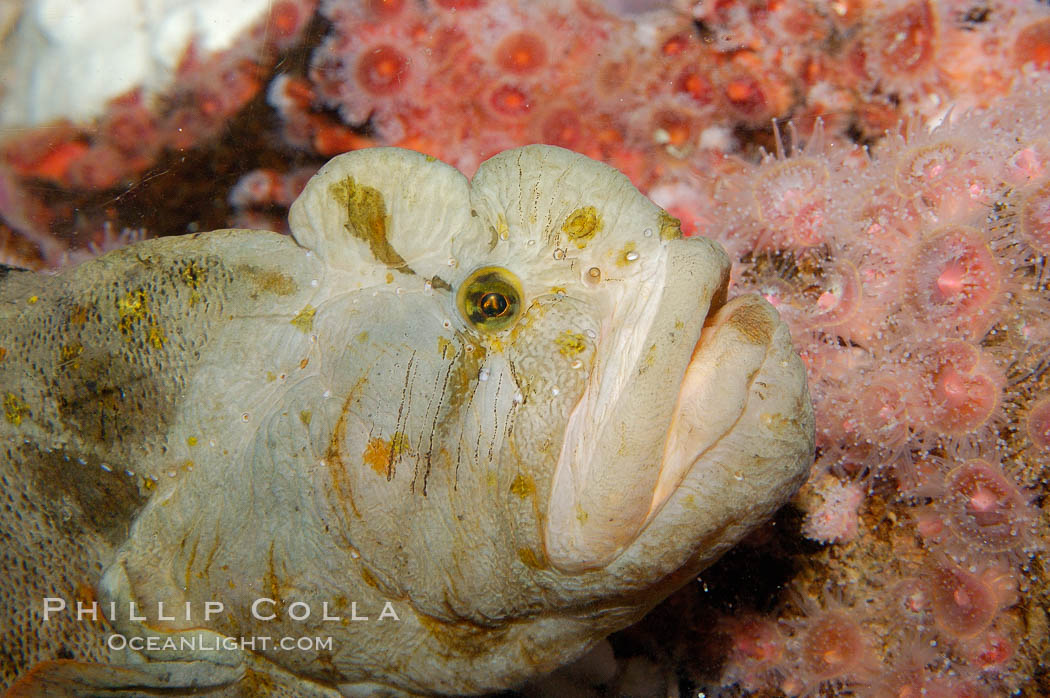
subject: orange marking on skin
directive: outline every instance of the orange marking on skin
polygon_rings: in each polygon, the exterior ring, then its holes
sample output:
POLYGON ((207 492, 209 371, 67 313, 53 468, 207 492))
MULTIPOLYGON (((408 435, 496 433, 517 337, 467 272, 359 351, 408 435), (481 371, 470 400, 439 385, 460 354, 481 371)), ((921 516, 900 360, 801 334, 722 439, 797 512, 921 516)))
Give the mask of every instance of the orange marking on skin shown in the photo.
POLYGON ((368 465, 377 473, 383 475, 387 475, 387 467, 390 460, 391 452, 391 444, 379 437, 372 437, 367 443, 362 456, 364 463, 368 465))

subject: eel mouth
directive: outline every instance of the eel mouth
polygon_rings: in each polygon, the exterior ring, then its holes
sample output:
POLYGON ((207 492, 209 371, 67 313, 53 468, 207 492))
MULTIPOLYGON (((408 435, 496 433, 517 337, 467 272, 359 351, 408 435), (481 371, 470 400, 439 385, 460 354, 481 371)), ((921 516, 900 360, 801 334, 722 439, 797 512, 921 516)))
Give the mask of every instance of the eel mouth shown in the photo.
POLYGON ((661 466, 643 528, 654 518, 695 467, 701 467, 705 457, 737 424, 746 410, 754 378, 765 362, 777 321, 773 310, 754 297, 744 296, 731 301, 710 316, 695 346, 684 374, 668 428, 661 466))
POLYGON ((703 401, 708 382, 712 379, 710 366, 704 366, 701 347, 704 342, 704 332, 695 345, 684 374, 668 428, 659 476, 656 483, 645 524, 652 520, 670 497, 680 486, 693 466, 715 442, 699 443, 695 437, 699 426, 696 422, 697 408, 703 401))
MULTIPOLYGON (((573 463, 571 445, 578 442, 573 433, 590 422, 582 412, 586 401, 581 401, 570 415, 566 438, 556 474, 546 528, 547 555, 559 570, 572 573, 600 567, 612 561, 636 539, 681 485, 693 467, 725 431, 712 435, 704 431, 704 415, 714 409, 709 402, 718 380, 718 366, 710 365, 710 355, 705 350, 708 338, 715 328, 703 327, 690 353, 682 356, 687 362, 682 372, 674 405, 667 411, 663 428, 654 424, 648 453, 658 456, 661 445, 664 453, 658 458, 644 458, 642 467, 621 473, 620 481, 606 487, 601 498, 593 497, 588 501, 587 475, 603 475, 602 471, 579 471, 563 465, 573 463), (603 516, 594 514, 597 507, 606 512, 603 516)), ((591 465, 604 462, 592 456, 581 461, 591 465)))
POLYGON ((726 337, 724 325, 733 325, 733 317, 724 311, 736 302, 725 303, 729 264, 725 253, 711 243, 700 241, 675 247, 664 277, 657 280, 658 291, 644 296, 629 306, 631 317, 644 319, 643 324, 625 322, 626 310, 614 333, 600 340, 601 351, 584 393, 569 415, 552 480, 544 531, 544 545, 552 566, 567 574, 605 567, 636 541, 646 526, 668 502, 696 464, 739 418, 747 387, 725 388, 723 382, 743 382, 735 370, 737 337, 726 337), (727 401, 733 414, 725 414, 722 403, 727 401), (721 375, 728 367, 731 377, 721 375))

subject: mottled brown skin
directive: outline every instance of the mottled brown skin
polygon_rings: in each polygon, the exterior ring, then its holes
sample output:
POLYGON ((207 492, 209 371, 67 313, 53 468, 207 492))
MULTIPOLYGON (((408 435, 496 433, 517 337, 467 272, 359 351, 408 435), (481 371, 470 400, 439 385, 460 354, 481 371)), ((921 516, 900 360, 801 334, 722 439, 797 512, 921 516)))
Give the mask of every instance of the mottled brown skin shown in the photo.
POLYGON ((294 239, 258 231, 226 231, 140 243, 52 277, 8 270, 0 281, 0 440, 7 507, 1 516, 13 566, 0 631, 12 654, 4 680, 26 695, 45 687, 75 692, 164 690, 266 695, 477 693, 511 686, 570 661, 610 632, 632 622, 770 515, 799 486, 813 454, 812 415, 801 364, 775 311, 755 296, 725 301, 729 262, 714 242, 681 239, 673 220, 614 170, 562 149, 532 146, 503 154, 483 165, 472 184, 446 165, 405 150, 379 149, 340 156, 315 176, 290 213, 294 239), (112 629, 133 637, 329 636, 333 648, 298 651, 147 649, 140 655, 105 649, 104 638, 112 629), (43 623, 39 613, 44 596, 139 605, 148 619, 80 622, 67 613, 43 623), (192 618, 160 619, 158 605, 197 608, 192 618), (205 621, 199 611, 207 601, 222 601, 224 612, 205 621), (252 603, 267 597, 274 619, 253 616, 252 603), (310 619, 291 619, 295 603, 310 604, 310 619), (516 309, 509 315, 488 317, 480 307, 516 309), (343 621, 321 620, 322 603, 343 621), (349 621, 353 606, 370 621, 349 621))

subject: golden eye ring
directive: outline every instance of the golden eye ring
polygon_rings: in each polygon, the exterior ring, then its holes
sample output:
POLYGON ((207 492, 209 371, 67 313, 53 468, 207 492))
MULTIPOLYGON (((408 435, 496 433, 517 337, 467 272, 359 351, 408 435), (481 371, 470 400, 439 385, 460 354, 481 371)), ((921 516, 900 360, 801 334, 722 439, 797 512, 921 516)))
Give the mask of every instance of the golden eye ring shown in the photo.
POLYGON ((476 270, 461 284, 457 293, 457 307, 464 318, 476 329, 487 332, 497 332, 507 329, 515 322, 521 311, 522 292, 519 280, 513 273, 503 267, 487 266, 476 270))

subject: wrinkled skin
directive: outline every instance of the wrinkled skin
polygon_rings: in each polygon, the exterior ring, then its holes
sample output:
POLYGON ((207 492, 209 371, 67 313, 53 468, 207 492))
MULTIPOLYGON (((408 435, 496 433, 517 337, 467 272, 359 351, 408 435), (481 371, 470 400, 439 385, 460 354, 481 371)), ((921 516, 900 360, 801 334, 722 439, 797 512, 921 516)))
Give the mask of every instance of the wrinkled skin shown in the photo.
POLYGON ((14 647, 15 692, 173 689, 272 695, 481 692, 511 686, 570 661, 610 632, 631 623, 771 515, 799 487, 813 455, 813 420, 803 369, 777 313, 757 296, 725 302, 729 260, 711 240, 681 238, 677 223, 606 166, 560 148, 532 146, 495 156, 469 181, 444 164, 406 150, 376 149, 339 156, 319 172, 290 211, 293 239, 262 231, 230 230, 143 242, 51 277, 6 269, 0 282, 0 445, 7 502, 2 529, 16 567, 4 585, 3 646, 14 647), (333 637, 331 650, 197 649, 111 650, 103 639, 113 632, 162 640, 186 635, 333 637), (118 603, 113 626, 63 613, 42 622, 43 597, 118 603), (291 620, 294 602, 310 604, 310 619, 291 620), (224 612, 203 620, 206 601, 222 601, 224 612), (487 266, 504 285, 472 281, 487 266), (349 622, 351 601, 370 620, 349 622), (322 621, 322 602, 344 621, 322 621), (131 600, 147 620, 128 619, 131 600), (398 617, 379 620, 385 601, 398 617))

